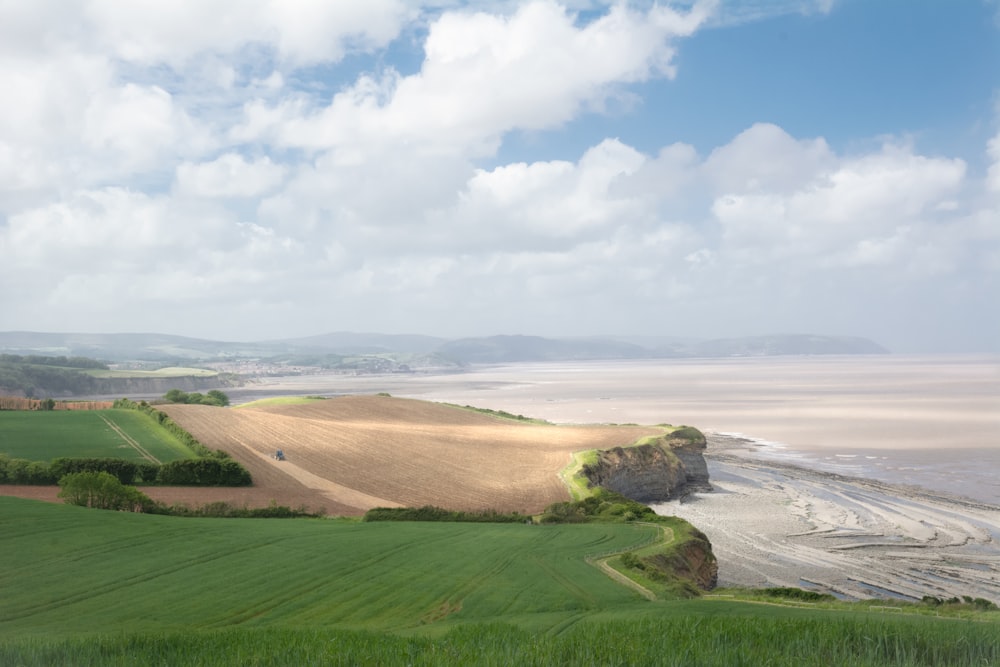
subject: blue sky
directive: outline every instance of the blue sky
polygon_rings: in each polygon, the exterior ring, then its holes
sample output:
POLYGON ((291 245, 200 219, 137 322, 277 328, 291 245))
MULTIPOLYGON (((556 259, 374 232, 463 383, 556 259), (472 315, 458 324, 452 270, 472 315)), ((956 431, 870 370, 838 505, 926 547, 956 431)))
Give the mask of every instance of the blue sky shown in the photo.
POLYGON ((992 0, 783 0, 744 2, 624 3, 529 1, 403 3, 397 0, 328 3, 251 1, 240 3, 82 1, 70 5, 53 1, 0 3, 0 83, 9 93, 0 108, 0 330, 124 332, 149 331, 231 340, 295 337, 342 330, 458 336, 518 333, 554 336, 615 334, 714 337, 776 333, 866 335, 898 352, 1000 352, 1000 6, 992 0))

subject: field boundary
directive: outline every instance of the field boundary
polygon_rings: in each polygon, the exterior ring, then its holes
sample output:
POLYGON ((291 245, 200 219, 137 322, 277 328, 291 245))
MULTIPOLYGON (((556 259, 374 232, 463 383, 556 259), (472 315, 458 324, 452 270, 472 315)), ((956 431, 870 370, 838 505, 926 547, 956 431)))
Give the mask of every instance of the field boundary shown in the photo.
POLYGON ((162 462, 147 450, 136 440, 130 436, 118 425, 113 421, 104 415, 99 415, 104 422, 129 445, 135 449, 142 457, 149 461, 158 465, 162 465, 162 462))

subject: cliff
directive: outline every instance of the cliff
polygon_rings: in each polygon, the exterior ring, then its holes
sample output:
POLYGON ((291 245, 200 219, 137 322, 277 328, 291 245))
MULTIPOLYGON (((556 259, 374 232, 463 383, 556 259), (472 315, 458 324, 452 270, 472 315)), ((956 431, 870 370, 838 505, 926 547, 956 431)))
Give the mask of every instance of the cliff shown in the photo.
POLYGON ((654 502, 675 499, 696 491, 710 491, 708 470, 703 454, 706 444, 704 435, 695 428, 683 427, 668 434, 641 444, 629 447, 618 447, 598 452, 597 461, 583 466, 582 472, 593 486, 600 486, 641 502, 654 502))
POLYGON ((698 590, 707 591, 716 588, 718 577, 718 564, 707 536, 699 530, 691 526, 688 539, 675 549, 642 558, 651 567, 670 574, 683 582, 689 582, 695 587, 688 592, 694 593, 698 590))

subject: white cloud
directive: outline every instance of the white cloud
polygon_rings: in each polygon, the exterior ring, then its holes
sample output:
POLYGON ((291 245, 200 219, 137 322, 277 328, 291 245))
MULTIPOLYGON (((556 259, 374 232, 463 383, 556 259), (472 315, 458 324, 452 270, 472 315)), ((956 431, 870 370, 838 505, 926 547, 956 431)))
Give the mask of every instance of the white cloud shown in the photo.
POLYGON ((988 156, 991 158, 992 162, 988 168, 987 180, 986 181, 987 188, 993 192, 1000 193, 1000 132, 988 142, 987 151, 988 156))
MULTIPOLYGON (((700 154, 694 138, 658 147, 624 139, 631 128, 571 137, 591 117, 601 129, 614 124, 600 109, 677 74, 682 39, 716 20, 732 20, 735 4, 699 3, 686 13, 651 3, 585 3, 579 14, 553 2, 504 2, 421 11, 401 2, 281 2, 65 3, 40 2, 3 4, 0 28, 0 87, 18 103, 0 105, 0 279, 7 295, 0 327, 176 331, 179 312, 193 335, 260 338, 350 328, 437 333, 587 333, 638 328, 655 333, 711 333, 763 319, 779 329, 834 323, 837 313, 876 308, 879 299, 973 303, 996 285, 1000 268, 1000 134, 988 142, 985 178, 954 156, 925 154, 908 140, 890 137, 880 146, 847 152, 822 136, 797 136, 773 123, 755 123, 700 154), (385 47, 416 48, 421 39, 423 61, 399 63, 385 47), (514 145, 509 160, 502 149, 519 130, 518 138, 538 137, 539 150, 514 145), (375 52, 360 68, 346 55, 375 52), (687 321, 702 331, 678 330, 687 321)), ((762 9, 782 13, 823 4, 789 2, 762 9)), ((674 104, 670 83, 655 104, 674 104)))
POLYGON ((890 238, 898 245, 902 226, 921 231, 932 227, 937 216, 948 210, 944 205, 963 183, 966 167, 962 160, 916 156, 910 147, 886 144, 879 152, 861 156, 838 158, 824 148, 821 160, 802 160, 801 144, 782 142, 757 153, 763 164, 758 172, 746 171, 745 153, 739 149, 746 138, 742 135, 731 144, 715 152, 707 163, 711 175, 724 173, 729 184, 739 186, 713 200, 712 213, 722 226, 725 246, 733 248, 743 262, 763 263, 796 257, 828 265, 869 263, 889 257, 890 238), (794 171, 782 166, 782 174, 775 178, 773 163, 798 166, 794 171), (759 174, 748 178, 730 178, 735 168, 738 173, 759 174))
POLYGON ((531 2, 520 7, 510 16, 465 12, 446 12, 432 22, 424 45, 425 57, 419 73, 403 77, 390 69, 381 76, 361 76, 354 85, 336 95, 329 106, 313 111, 304 98, 292 99, 275 106, 260 101, 247 105, 245 123, 235 131, 240 139, 265 138, 281 145, 308 148, 337 148, 351 153, 357 145, 392 145, 419 146, 425 151, 457 151, 480 155, 493 153, 504 133, 514 129, 538 129, 556 127, 569 121, 589 105, 600 105, 622 84, 674 74, 672 39, 691 34, 706 18, 709 10, 700 4, 685 15, 664 7, 655 7, 644 14, 616 4, 603 16, 581 26, 567 10, 551 2, 531 2))
POLYGON ((249 163, 241 154, 227 153, 210 162, 198 163, 185 162, 177 166, 176 177, 176 186, 179 194, 203 197, 257 197, 272 191, 281 184, 288 170, 284 165, 275 164, 269 157, 258 158, 249 163))
POLYGON ((237 55, 249 45, 257 44, 275 50, 278 60, 293 67, 340 60, 349 49, 368 50, 386 45, 397 35, 410 10, 399 0, 340 0, 333 2, 318 0, 247 0, 238 4, 221 0, 180 0, 164 4, 155 0, 136 0, 123 4, 114 0, 91 0, 84 8, 84 19, 96 29, 95 39, 121 59, 142 64, 165 63, 175 68, 187 67, 190 60, 207 52, 237 55))

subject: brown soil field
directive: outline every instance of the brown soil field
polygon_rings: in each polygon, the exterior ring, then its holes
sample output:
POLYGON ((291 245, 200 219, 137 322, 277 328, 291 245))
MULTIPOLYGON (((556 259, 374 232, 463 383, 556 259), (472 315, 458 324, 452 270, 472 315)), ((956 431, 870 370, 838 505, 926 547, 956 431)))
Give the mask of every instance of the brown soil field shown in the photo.
MULTIPOLYGON (((231 494, 238 504, 237 493, 248 493, 265 505, 271 500, 283 505, 323 508, 330 514, 359 514, 372 507, 436 505, 452 509, 538 512, 550 503, 569 499, 568 491, 558 475, 575 451, 626 445, 644 436, 661 432, 657 427, 627 426, 563 426, 518 422, 444 404, 382 396, 346 396, 304 405, 277 405, 231 409, 194 405, 164 405, 161 409, 207 447, 226 451, 248 468, 256 482, 252 490, 208 489, 214 494, 231 494), (288 460, 279 462, 271 458, 276 449, 282 449, 288 460)), ((204 491, 188 488, 186 502, 198 502, 204 491)), ((149 495, 158 498, 160 489, 149 488, 149 495)), ((204 501, 229 499, 204 495, 204 501)))

